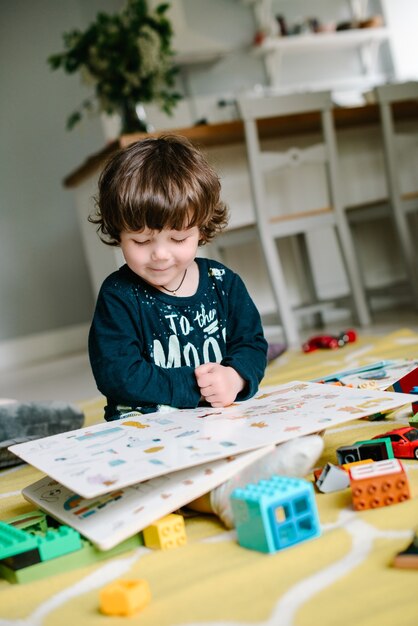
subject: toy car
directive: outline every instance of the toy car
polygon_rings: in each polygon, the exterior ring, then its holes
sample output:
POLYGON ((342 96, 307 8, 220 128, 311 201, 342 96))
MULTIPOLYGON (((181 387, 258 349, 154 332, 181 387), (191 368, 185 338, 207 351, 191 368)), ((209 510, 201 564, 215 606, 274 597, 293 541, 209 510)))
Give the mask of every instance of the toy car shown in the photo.
POLYGON ((312 337, 302 345, 302 350, 305 352, 311 352, 318 349, 335 349, 343 346, 356 340, 357 336, 354 330, 350 329, 342 332, 338 336, 326 335, 321 335, 312 337))
POLYGON ((376 439, 386 437, 391 440, 394 456, 398 458, 414 458, 418 460, 418 429, 409 426, 400 428, 372 437, 372 439, 376 439))

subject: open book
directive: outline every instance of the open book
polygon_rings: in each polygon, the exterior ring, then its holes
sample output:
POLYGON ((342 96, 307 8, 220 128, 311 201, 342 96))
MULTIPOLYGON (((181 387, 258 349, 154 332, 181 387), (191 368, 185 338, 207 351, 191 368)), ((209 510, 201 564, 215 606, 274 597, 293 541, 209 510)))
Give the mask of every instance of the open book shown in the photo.
POLYGON ((104 423, 11 446, 11 451, 81 497, 89 499, 153 478, 273 444, 277 444, 295 437, 323 430, 327 427, 396 408, 416 400, 416 396, 375 390, 350 388, 324 384, 294 381, 284 385, 262 388, 254 398, 223 409, 201 408, 143 415, 129 416, 117 421, 104 423))
POLYGON ((236 456, 208 463, 162 476, 124 488, 118 489, 102 496, 90 499, 84 499, 47 476, 23 489, 22 493, 24 497, 62 523, 72 527, 102 550, 110 549, 122 541, 139 532, 156 520, 174 511, 215 488, 245 467, 273 449, 273 445, 236 456))

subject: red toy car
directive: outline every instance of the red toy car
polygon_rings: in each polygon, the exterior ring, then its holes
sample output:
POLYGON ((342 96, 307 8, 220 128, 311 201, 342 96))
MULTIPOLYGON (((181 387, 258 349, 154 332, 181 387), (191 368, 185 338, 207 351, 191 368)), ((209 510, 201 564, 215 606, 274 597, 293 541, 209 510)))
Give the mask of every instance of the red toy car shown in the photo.
POLYGON ((305 353, 320 349, 334 349, 342 347, 348 343, 356 341, 357 336, 354 330, 350 329, 342 332, 338 336, 326 335, 321 335, 312 337, 302 345, 302 349, 305 353))
POLYGON ((391 440, 394 456, 398 458, 414 458, 418 460, 418 429, 413 427, 404 427, 396 429, 371 438, 376 439, 386 437, 391 440))

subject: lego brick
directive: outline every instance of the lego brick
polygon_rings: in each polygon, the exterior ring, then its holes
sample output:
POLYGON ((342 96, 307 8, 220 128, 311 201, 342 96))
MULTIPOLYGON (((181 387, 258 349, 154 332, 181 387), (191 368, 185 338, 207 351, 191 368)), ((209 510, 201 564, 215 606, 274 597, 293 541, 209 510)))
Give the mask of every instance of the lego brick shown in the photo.
POLYGON ((392 446, 390 439, 385 437, 381 437, 370 440, 366 440, 355 442, 354 446, 359 446, 360 459, 370 458, 376 461, 387 459, 394 458, 392 446))
POLYGON ((410 498, 410 493, 409 484, 403 464, 397 459, 386 459, 388 460, 378 461, 368 464, 353 467, 349 471, 353 502, 353 507, 357 510, 363 510, 373 508, 377 508, 402 502, 410 498))
POLYGON ((29 530, 43 532, 45 533, 48 529, 47 514, 42 511, 38 510, 34 510, 27 513, 4 520, 3 521, 9 525, 22 530, 29 530))
POLYGON ((81 549, 81 538, 79 533, 75 530, 67 526, 61 526, 56 530, 47 530, 44 536, 37 536, 38 547, 42 562, 59 557, 71 552, 81 549))
POLYGON ((13 556, 8 557, 0 561, 0 563, 5 565, 13 570, 17 570, 28 567, 37 563, 41 562, 41 559, 38 548, 33 550, 29 550, 13 556))
POLYGON ((4 522, 0 522, 0 560, 31 550, 37 549, 38 546, 36 537, 25 531, 14 527, 4 522))
POLYGON ((410 426, 416 428, 418 428, 418 405, 416 411, 413 415, 408 421, 410 426))
POLYGON ((99 595, 101 612, 107 615, 118 616, 131 616, 143 609, 151 601, 151 592, 147 581, 143 579, 119 579, 109 584, 100 590, 99 595))
POLYGON ((162 518, 144 529, 143 532, 144 543, 146 547, 150 548, 166 550, 185 545, 187 541, 185 530, 184 519, 180 514, 171 514, 162 518))
POLYGON ((350 483, 348 472, 341 468, 330 463, 326 463, 321 474, 316 482, 316 486, 321 492, 326 493, 332 492, 344 489, 349 487, 350 483))
POLYGON ((352 466, 353 467, 354 467, 358 465, 362 465, 373 462, 373 459, 367 458, 369 459, 362 459, 362 460, 351 463, 347 463, 340 466, 348 472, 352 466))
POLYGON ((339 465, 344 465, 344 464, 356 462, 361 460, 360 455, 359 446, 355 444, 348 446, 342 446, 336 449, 336 453, 339 465))
POLYGON ((416 531, 413 540, 405 550, 398 553, 395 557, 393 563, 394 566, 399 568, 406 569, 418 569, 418 531, 416 531))
POLYGON ((143 541, 142 534, 137 534, 114 547, 113 549, 106 551, 101 551, 86 540, 81 539, 81 549, 67 554, 58 558, 52 559, 24 568, 15 571, 0 562, 0 577, 4 578, 13 584, 23 584, 33 582, 45 578, 76 569, 88 566, 112 557, 137 548, 143 545, 143 541))
POLYGON ((237 534, 238 541, 241 546, 262 552, 274 552, 320 535, 320 527, 312 483, 302 479, 277 476, 273 476, 271 479, 248 485, 244 488, 234 490, 231 496, 231 501, 237 534))

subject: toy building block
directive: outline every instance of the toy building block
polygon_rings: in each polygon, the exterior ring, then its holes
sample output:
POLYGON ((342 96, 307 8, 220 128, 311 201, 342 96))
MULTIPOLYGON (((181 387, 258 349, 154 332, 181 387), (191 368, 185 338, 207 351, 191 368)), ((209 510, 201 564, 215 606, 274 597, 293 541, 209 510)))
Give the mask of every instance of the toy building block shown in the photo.
POLYGON ((61 526, 56 530, 49 530, 44 534, 32 533, 1 522, 0 528, 2 548, 0 551, 0 559, 4 564, 13 569, 19 569, 32 565, 41 561, 46 561, 80 549, 81 547, 81 541, 80 534, 75 530, 66 526, 61 526))
POLYGON ((35 536, 23 530, 14 527, 0 521, 0 560, 15 556, 22 553, 34 550, 37 550, 38 546, 37 540, 35 536))
POLYGON ((81 549, 77 551, 71 552, 61 557, 41 562, 19 569, 13 569, 5 564, 4 562, 0 562, 0 578, 4 578, 13 584, 23 584, 33 582, 48 577, 58 575, 61 573, 93 565, 99 562, 137 548, 143 545, 142 533, 139 533, 122 542, 110 550, 102 551, 97 548, 87 540, 81 538, 81 549))
POLYGON ((149 586, 146 580, 142 579, 119 579, 109 584, 100 590, 99 594, 100 600, 100 608, 101 612, 107 615, 118 616, 131 616, 143 609, 151 601, 151 594, 149 586))
POLYGON ((393 563, 394 566, 399 568, 406 569, 418 569, 418 531, 416 531, 413 540, 405 550, 398 553, 395 557, 393 563))
POLYGON ((347 446, 342 446, 336 449, 336 452, 338 463, 341 466, 345 464, 353 463, 361 460, 359 446, 354 444, 347 446))
POLYGON ((410 498, 410 492, 409 485, 404 466, 398 459, 389 459, 353 467, 349 470, 350 482, 352 492, 353 504, 354 509, 359 510, 382 507, 402 502, 410 498))
POLYGON ((337 491, 347 488, 350 484, 348 472, 341 468, 328 462, 324 467, 320 475, 316 481, 316 485, 320 492, 327 493, 337 491))
POLYGON ((373 459, 362 459, 362 460, 350 463, 348 463, 341 465, 341 469, 342 468, 348 472, 350 469, 350 468, 358 465, 362 465, 370 463, 374 462, 373 461, 373 459))
POLYGON ((320 526, 313 488, 311 483, 303 479, 278 476, 274 476, 268 480, 262 480, 255 484, 250 484, 243 488, 235 489, 231 495, 231 501, 238 542, 243 547, 267 553, 275 552, 320 535, 320 526))
POLYGON ((410 426, 418 429, 418 406, 417 408, 417 412, 414 413, 412 417, 408 420, 410 426))
POLYGON ((370 458, 374 461, 378 461, 387 459, 394 458, 393 448, 390 439, 383 436, 382 437, 369 440, 358 441, 354 443, 360 447, 360 459, 370 458))
POLYGON ((160 549, 165 550, 182 546, 186 544, 187 540, 185 530, 184 518, 178 514, 169 514, 147 527, 143 531, 143 537, 145 546, 149 548, 160 549))
POLYGON ((339 466, 369 459, 376 461, 394 457, 390 440, 383 438, 381 439, 367 440, 355 442, 354 444, 347 446, 341 446, 336 451, 339 466))
POLYGON ((40 537, 38 535, 38 549, 41 557, 41 561, 45 561, 56 558, 77 550, 81 549, 81 538, 79 533, 75 530, 67 526, 61 526, 55 530, 47 530, 44 536, 40 537))

